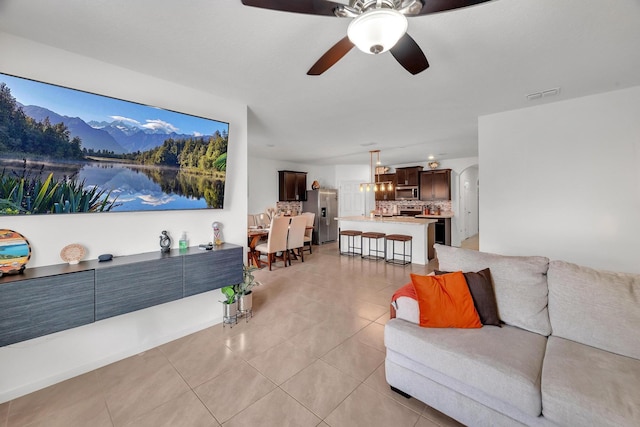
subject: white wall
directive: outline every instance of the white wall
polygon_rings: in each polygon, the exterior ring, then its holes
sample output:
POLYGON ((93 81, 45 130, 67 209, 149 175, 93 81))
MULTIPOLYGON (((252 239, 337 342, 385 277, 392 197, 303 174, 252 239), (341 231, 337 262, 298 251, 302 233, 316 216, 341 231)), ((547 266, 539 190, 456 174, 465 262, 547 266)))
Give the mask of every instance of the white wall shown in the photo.
MULTIPOLYGON (((187 231, 192 245, 212 240, 211 222, 219 221, 224 225, 223 237, 228 242, 246 246, 247 178, 247 109, 245 105, 70 53, 9 35, 0 32, 0 71, 45 82, 223 121, 230 123, 225 208, 221 210, 176 211, 139 213, 119 213, 22 216, 18 217, 2 216, 2 226, 22 233, 31 243, 33 256, 26 268, 62 263, 59 257, 60 249, 70 243, 80 243, 88 249, 87 259, 95 259, 101 252, 122 255, 159 250, 158 237, 162 230, 166 230, 177 239, 182 231, 187 231)), ((37 339, 0 348, 0 402, 4 401, 157 345, 221 321, 221 308, 217 302, 219 291, 214 291, 120 317, 115 320, 104 321, 37 339)))
POLYGON ((640 273, 640 259, 638 248, 640 240, 640 118, 640 86, 617 91, 480 117, 479 122, 479 148, 481 195, 480 200, 480 249, 484 251, 520 255, 541 255, 602 269, 640 273))
POLYGON ((307 172, 307 190, 310 190, 314 180, 318 180, 322 188, 335 188, 335 166, 324 166, 301 164, 291 162, 260 158, 253 156, 249 156, 248 161, 248 213, 257 213, 264 212, 267 207, 275 207, 276 203, 279 199, 278 174, 278 170, 291 170, 303 172, 307 172))

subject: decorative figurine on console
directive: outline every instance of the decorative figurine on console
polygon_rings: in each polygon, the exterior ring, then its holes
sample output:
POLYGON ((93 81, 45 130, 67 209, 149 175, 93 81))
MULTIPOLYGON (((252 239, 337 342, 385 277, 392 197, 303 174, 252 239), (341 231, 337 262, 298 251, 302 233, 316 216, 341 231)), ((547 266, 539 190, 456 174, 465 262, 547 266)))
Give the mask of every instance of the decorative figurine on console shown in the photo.
POLYGON ((163 230, 160 236, 159 237, 160 241, 161 253, 169 253, 171 248, 172 241, 169 235, 168 236, 168 232, 163 230))
POLYGON ((212 224, 213 230, 213 243, 217 246, 221 245, 223 242, 221 229, 223 225, 219 222, 215 222, 212 224))

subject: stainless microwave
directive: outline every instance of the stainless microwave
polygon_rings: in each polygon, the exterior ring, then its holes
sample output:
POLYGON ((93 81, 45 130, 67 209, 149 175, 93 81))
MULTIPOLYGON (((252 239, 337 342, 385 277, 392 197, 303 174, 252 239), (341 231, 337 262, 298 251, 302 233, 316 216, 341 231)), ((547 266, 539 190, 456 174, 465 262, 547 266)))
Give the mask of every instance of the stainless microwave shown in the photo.
POLYGON ((400 186, 396 187, 395 194, 395 200, 417 200, 419 197, 418 190, 418 186, 400 186))

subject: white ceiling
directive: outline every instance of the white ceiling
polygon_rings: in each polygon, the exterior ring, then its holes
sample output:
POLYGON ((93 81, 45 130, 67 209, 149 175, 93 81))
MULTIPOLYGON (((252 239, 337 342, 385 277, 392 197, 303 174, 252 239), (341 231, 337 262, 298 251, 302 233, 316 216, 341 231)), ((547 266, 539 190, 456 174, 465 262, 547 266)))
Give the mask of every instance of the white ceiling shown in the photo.
POLYGON ((322 76, 306 76, 306 71, 328 49, 345 35, 349 19, 271 11, 243 6, 239 0, 0 0, 0 32, 8 33, 241 102, 249 107, 249 145, 252 154, 264 157, 313 164, 369 164, 369 149, 380 149, 383 164, 424 162, 429 154, 439 159, 477 156, 477 116, 633 86, 640 85, 640 0, 497 0, 450 12, 409 18, 409 33, 423 49, 432 66, 414 77, 408 73, 387 53, 375 57, 354 49, 322 76), (529 102, 525 95, 560 86, 560 95, 529 102))

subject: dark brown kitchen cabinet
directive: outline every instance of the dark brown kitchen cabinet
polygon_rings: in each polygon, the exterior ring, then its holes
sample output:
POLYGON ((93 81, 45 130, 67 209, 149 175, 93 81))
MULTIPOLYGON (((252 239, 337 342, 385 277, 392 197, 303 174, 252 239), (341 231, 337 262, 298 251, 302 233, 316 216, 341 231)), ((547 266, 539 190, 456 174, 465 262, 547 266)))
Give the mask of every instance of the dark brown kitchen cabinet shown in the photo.
POLYGON ((307 185, 306 180, 307 176, 307 172, 287 171, 279 171, 279 201, 306 201, 306 193, 307 185))
POLYGON ((451 190, 450 186, 451 176, 451 169, 443 169, 441 170, 423 171, 420 175, 420 200, 424 201, 451 200, 451 190))
POLYGON ((376 182, 382 182, 386 183, 390 182, 392 183, 392 189, 388 191, 387 184, 385 184, 385 189, 380 189, 376 192, 375 197, 375 201, 391 201, 395 200, 396 174, 392 173, 388 173, 386 174, 380 174, 376 175, 376 182))
POLYGON ((421 166, 414 166, 408 167, 396 168, 396 177, 398 186, 419 186, 419 175, 424 167, 421 166))

